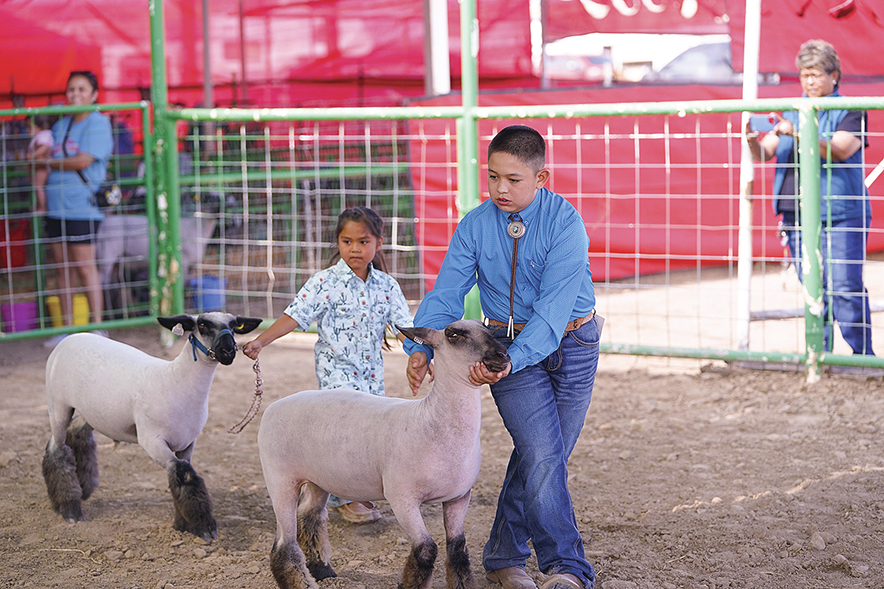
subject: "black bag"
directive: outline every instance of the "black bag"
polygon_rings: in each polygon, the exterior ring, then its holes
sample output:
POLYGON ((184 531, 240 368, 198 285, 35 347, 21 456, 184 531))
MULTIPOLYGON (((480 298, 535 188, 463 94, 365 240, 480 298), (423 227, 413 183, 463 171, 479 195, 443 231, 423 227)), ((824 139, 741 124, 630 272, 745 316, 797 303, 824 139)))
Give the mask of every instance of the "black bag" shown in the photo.
POLYGON ((93 196, 93 203, 101 209, 104 209, 112 207, 120 203, 122 199, 122 192, 119 186, 114 183, 103 183, 98 190, 93 196))

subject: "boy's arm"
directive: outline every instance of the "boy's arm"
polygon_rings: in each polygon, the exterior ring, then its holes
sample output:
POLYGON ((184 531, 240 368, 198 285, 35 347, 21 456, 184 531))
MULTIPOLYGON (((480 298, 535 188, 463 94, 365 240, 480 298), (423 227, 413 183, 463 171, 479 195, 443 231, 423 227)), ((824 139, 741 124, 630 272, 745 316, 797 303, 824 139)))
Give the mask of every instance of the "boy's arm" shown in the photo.
MULTIPOLYGON (((451 240, 435 283, 433 289, 425 295, 415 316, 414 325, 439 329, 443 328, 452 322, 461 319, 464 314, 464 297, 477 282, 477 255, 469 245, 469 237, 465 228, 468 219, 463 219, 459 224, 451 240)), ((417 351, 424 351, 428 358, 432 360, 432 348, 408 340, 404 345, 405 352, 411 355, 417 351)))

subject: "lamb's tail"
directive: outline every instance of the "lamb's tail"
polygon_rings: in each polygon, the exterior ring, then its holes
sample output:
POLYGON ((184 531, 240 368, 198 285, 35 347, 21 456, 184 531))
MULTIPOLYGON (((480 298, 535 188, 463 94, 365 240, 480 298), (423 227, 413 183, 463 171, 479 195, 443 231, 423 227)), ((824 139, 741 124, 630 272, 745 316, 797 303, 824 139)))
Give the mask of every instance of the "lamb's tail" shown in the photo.
POLYGON ((76 467, 76 473, 82 492, 82 500, 88 499, 97 487, 99 478, 99 471, 97 453, 97 448, 93 433, 93 428, 80 416, 76 416, 68 427, 66 434, 66 444, 72 449, 76 467))

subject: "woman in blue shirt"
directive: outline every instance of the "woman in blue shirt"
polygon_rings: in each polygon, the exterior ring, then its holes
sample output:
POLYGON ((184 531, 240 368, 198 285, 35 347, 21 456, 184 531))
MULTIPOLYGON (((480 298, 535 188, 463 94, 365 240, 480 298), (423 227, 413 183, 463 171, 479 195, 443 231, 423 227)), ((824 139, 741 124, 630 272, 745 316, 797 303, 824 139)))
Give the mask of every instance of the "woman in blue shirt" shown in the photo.
MULTIPOLYGON (((415 318, 415 325, 440 329, 464 315, 464 297, 477 283, 488 328, 507 345, 512 365, 502 373, 490 373, 481 365, 469 367, 473 384, 489 384, 499 412, 515 444, 499 496, 495 520, 482 556, 487 578, 507 589, 531 589, 537 586, 524 569, 533 544, 540 570, 546 574, 543 589, 580 589, 593 587, 594 569, 586 560, 567 485, 567 461, 581 431, 590 402, 598 362, 601 319, 594 316, 595 299, 588 258, 588 238, 585 225, 577 210, 561 196, 542 187, 550 176, 545 166, 545 141, 532 127, 516 125, 500 130, 488 147, 488 185, 490 198, 468 213, 457 226, 433 290, 424 297, 415 318)), ((403 346, 410 355, 406 375, 415 393, 430 369, 431 349, 407 340, 403 346)))
MULTIPOLYGON (((75 278, 86 292, 93 323, 101 323, 103 313, 103 299, 102 286, 95 259, 95 238, 100 224, 104 217, 94 201, 94 195, 106 177, 108 163, 113 151, 113 139, 110 122, 106 116, 96 111, 79 113, 60 119, 52 128, 54 145, 52 157, 44 162, 50 173, 45 188, 47 200, 46 224, 46 236, 56 277, 56 287, 60 295, 62 313, 67 323, 72 324, 72 292, 75 278)), ((91 71, 75 71, 70 74, 66 89, 66 98, 69 105, 89 105, 98 101, 98 80, 91 71)), ((50 346, 57 342, 57 337, 47 342, 50 346)))
MULTIPOLYGON (((854 353, 873 355, 869 296, 863 282, 863 263, 866 251, 866 236, 871 218, 869 195, 864 183, 863 149, 867 144, 866 112, 834 109, 819 111, 820 153, 823 165, 820 181, 822 230, 821 241, 823 259, 824 313, 825 320, 824 339, 825 349, 831 352, 833 344, 832 327, 828 311, 838 323, 843 337, 854 353), (826 161, 831 149, 831 165, 826 161)), ((747 127, 746 132, 749 147, 755 160, 764 161, 777 157, 773 189, 775 214, 782 215, 782 222, 793 261, 801 258, 801 244, 798 165, 799 157, 797 135, 799 124, 797 111, 786 111, 772 130, 763 136, 747 127)), ((822 40, 811 40, 802 45, 796 58, 802 89, 805 97, 838 99, 842 97, 838 90, 841 76, 840 61, 832 45, 822 40)))

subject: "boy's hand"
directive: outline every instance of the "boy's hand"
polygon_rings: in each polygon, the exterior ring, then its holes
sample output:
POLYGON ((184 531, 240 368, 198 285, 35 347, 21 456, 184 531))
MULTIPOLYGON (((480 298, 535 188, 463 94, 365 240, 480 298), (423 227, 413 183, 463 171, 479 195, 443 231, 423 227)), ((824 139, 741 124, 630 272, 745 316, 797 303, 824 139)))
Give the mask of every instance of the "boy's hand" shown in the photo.
POLYGON ((505 370, 500 372, 492 372, 481 362, 477 362, 469 367, 470 375, 469 380, 473 385, 480 386, 483 384, 493 384, 510 374, 512 367, 512 363, 508 364, 505 370))
POLYGON ((432 367, 428 362, 426 353, 421 351, 413 353, 409 358, 406 370, 406 374, 413 396, 417 395, 418 390, 426 375, 429 373, 431 383, 433 380, 433 371, 432 367))

